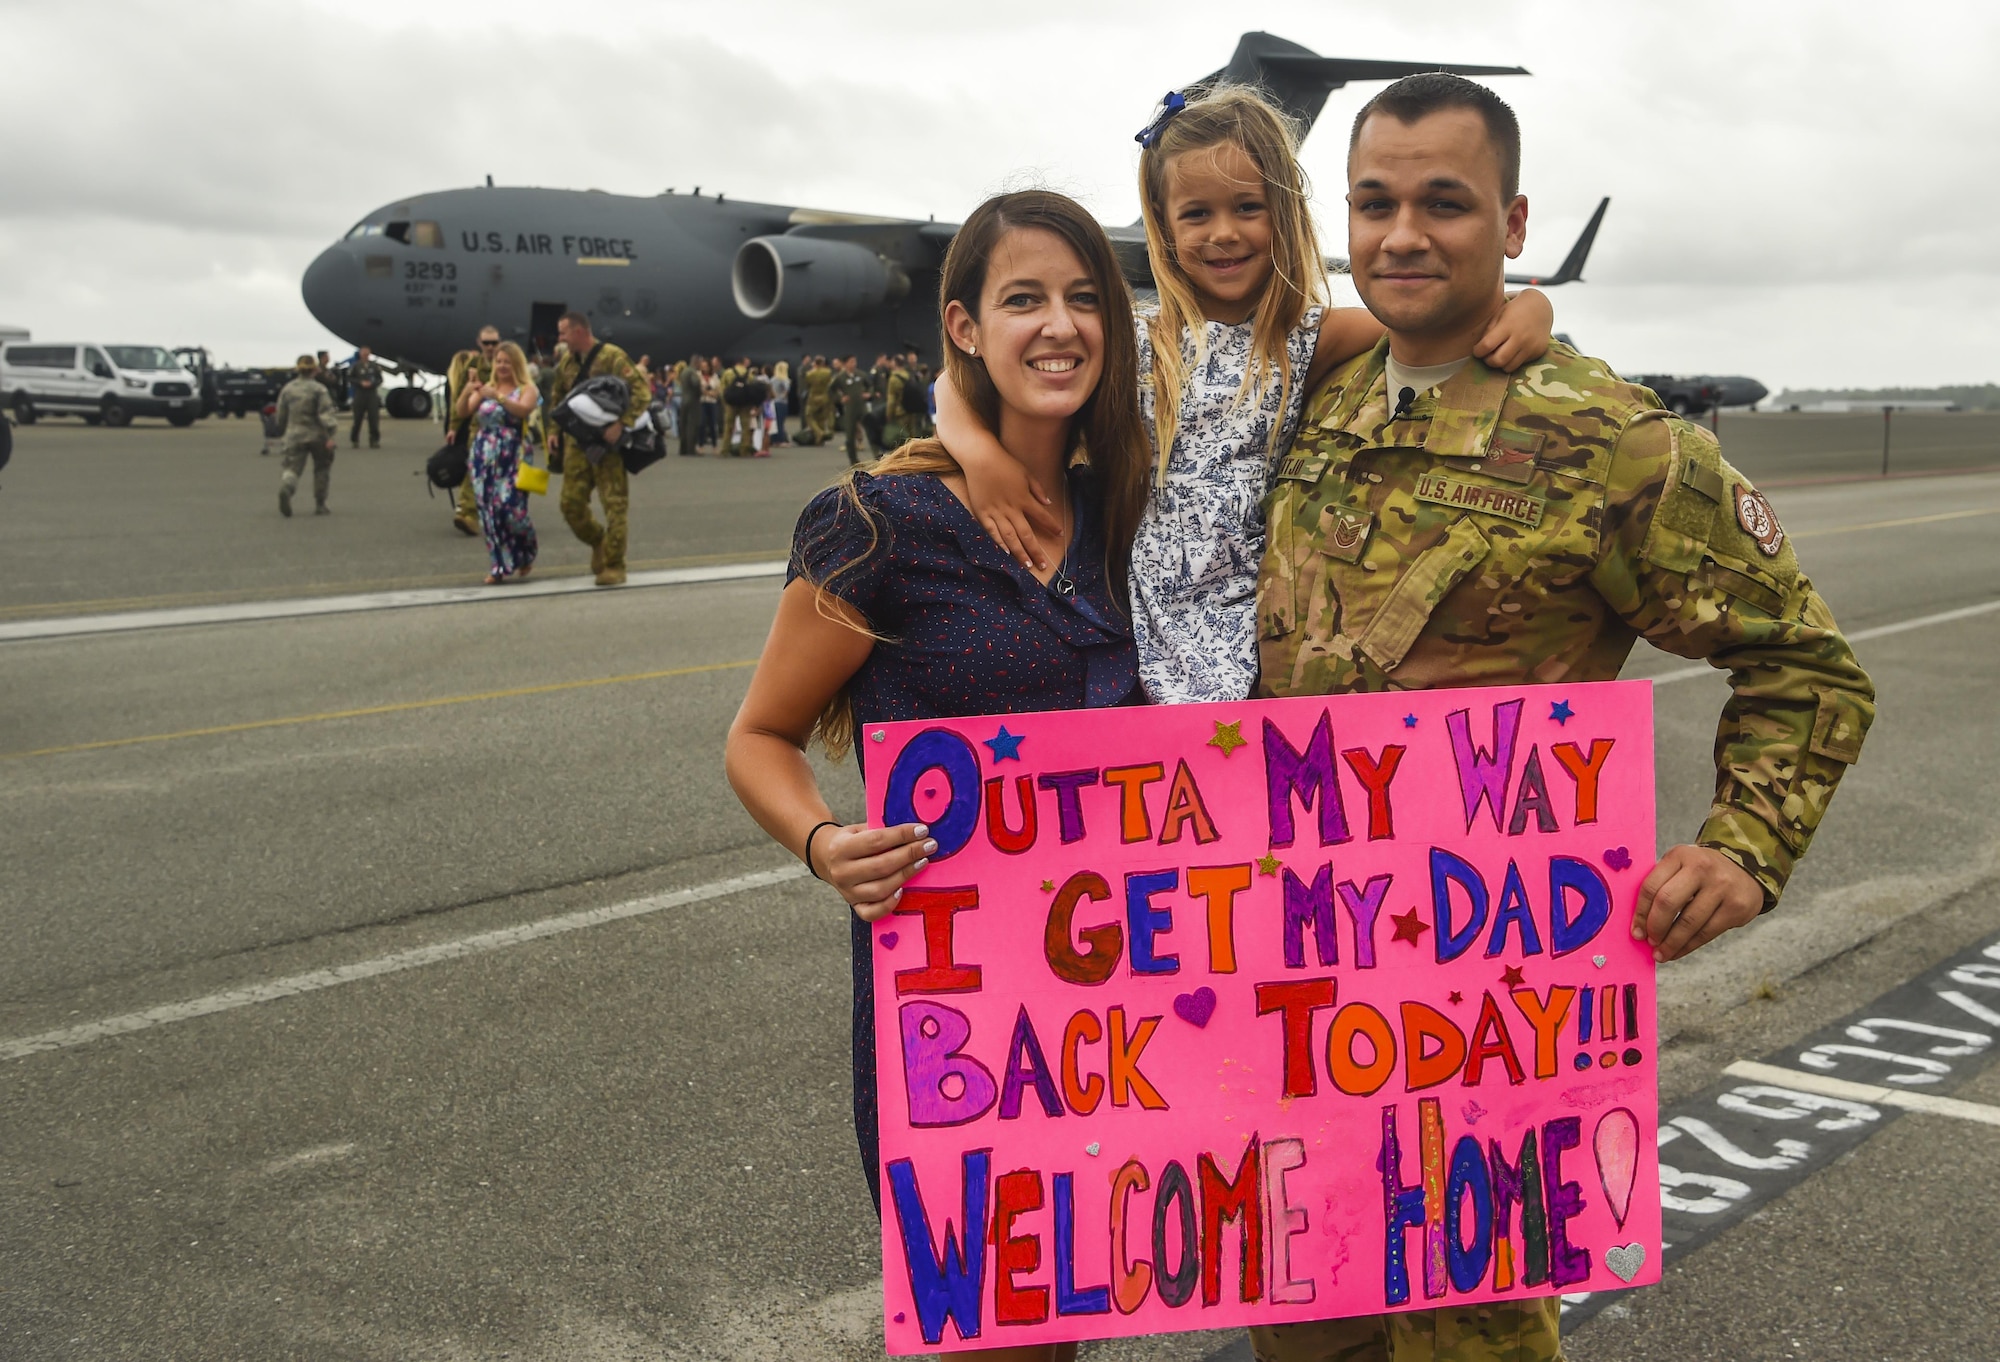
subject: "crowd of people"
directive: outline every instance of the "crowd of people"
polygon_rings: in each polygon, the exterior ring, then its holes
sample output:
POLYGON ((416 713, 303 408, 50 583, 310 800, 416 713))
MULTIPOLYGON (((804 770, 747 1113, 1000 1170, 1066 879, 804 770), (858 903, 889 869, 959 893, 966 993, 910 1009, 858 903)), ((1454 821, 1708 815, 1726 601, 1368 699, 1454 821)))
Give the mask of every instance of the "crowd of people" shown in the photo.
POLYGON ((932 431, 935 409, 931 394, 934 372, 914 348, 899 354, 878 353, 871 368, 860 369, 857 356, 802 355, 798 361, 755 362, 748 357, 695 356, 658 367, 645 355, 638 364, 652 383, 663 424, 684 456, 767 457, 773 449, 789 445, 820 446, 842 438, 850 465, 877 456, 932 431))
MULTIPOLYGON (((687 457, 768 457, 779 446, 822 446, 842 439, 850 466, 871 459, 934 430, 933 372, 916 349, 882 354, 864 371, 855 356, 802 355, 796 363, 696 355, 661 366, 595 337, 582 313, 562 317, 553 351, 529 354, 490 325, 450 360, 441 415, 448 457, 433 460, 440 484, 452 489, 451 522, 462 535, 485 538, 489 554, 488 586, 521 580, 531 574, 538 548, 527 497, 561 476, 559 506, 572 531, 592 549, 591 570, 599 586, 625 582, 630 472, 670 447, 687 457), (604 378, 617 379, 620 410, 595 436, 565 429, 552 415, 580 385, 604 378), (641 433, 651 457, 634 458, 633 437, 641 433), (592 510, 593 495, 604 513, 601 524, 592 510)), ((299 357, 297 377, 281 391, 268 432, 283 454, 279 505, 286 517, 308 461, 313 465, 316 514, 327 514, 331 468, 342 409, 351 415, 349 442, 357 447, 365 427, 371 448, 378 447, 382 370, 364 346, 351 361, 335 366, 324 351, 299 357)))

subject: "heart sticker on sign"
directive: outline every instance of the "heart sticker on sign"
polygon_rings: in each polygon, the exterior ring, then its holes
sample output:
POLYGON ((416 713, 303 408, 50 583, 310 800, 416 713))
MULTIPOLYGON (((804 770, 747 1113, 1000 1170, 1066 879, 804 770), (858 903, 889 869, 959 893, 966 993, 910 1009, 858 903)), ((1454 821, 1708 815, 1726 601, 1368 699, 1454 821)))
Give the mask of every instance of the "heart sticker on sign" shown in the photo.
MULTIPOLYGON (((1622 1228, 1627 1217, 1637 1170, 1639 1135, 1637 1119, 1629 1109, 1618 1107, 1607 1112, 1598 1121, 1592 1141, 1602 1187, 1610 1210, 1618 1226, 1622 1228)), ((1631 1281, 1631 1273, 1620 1273, 1623 1280, 1631 1281)))
POLYGON ((1646 1259, 1646 1250, 1643 1244, 1635 1243, 1607 1248, 1604 1257, 1606 1267, 1622 1281, 1630 1283, 1642 1268, 1646 1259))
POLYGON ((1214 1014, 1217 1004, 1217 995, 1212 987, 1203 986, 1191 992, 1177 995, 1173 1005, 1176 1016, 1198 1028, 1205 1028, 1214 1014))
POLYGON ((890 930, 879 933, 878 940, 881 946, 885 949, 894 950, 900 939, 898 931, 890 930))

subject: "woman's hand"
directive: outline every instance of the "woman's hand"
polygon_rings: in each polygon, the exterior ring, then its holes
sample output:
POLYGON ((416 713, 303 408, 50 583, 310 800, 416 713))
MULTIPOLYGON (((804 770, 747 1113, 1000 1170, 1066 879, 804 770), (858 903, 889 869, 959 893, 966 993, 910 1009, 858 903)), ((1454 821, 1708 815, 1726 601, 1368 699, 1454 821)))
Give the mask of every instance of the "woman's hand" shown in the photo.
POLYGON ((862 920, 872 922, 888 915, 900 898, 902 885, 927 865, 937 846, 924 824, 904 824, 882 830, 861 824, 825 829, 810 846, 816 872, 839 892, 862 920))
POLYGON ((1476 346, 1474 354, 1493 369, 1511 371, 1546 354, 1551 343, 1554 318, 1552 303, 1541 290, 1530 288, 1509 297, 1476 346))

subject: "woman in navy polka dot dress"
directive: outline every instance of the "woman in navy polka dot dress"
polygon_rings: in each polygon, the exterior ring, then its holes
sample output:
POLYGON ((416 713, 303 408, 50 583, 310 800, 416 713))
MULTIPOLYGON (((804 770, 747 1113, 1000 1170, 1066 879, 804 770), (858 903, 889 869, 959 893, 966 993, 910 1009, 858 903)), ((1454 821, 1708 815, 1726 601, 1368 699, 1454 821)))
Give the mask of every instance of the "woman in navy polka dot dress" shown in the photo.
POLYGON ((885 915, 934 847, 921 824, 879 829, 834 822, 803 750, 814 737, 841 755, 861 728, 884 721, 1122 705, 1141 701, 1124 584, 1132 538, 1146 495, 1147 445, 1137 418, 1137 364, 1130 296, 1101 227, 1063 195, 1028 191, 989 199, 958 232, 945 261, 941 291, 948 371, 1031 475, 1070 490, 1055 562, 1038 572, 1021 566, 991 541, 969 511, 959 468, 935 441, 915 441, 813 499, 800 519, 777 619, 727 744, 728 777, 759 824, 853 906, 855 1104, 865 1170, 878 1201, 869 922, 885 915))

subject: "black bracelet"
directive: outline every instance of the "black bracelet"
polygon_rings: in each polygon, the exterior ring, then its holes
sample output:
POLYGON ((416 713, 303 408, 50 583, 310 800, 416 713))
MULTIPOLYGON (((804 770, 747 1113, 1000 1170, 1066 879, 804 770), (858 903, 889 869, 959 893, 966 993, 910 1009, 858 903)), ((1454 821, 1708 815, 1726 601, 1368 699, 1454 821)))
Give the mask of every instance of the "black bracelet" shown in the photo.
POLYGON ((815 825, 808 834, 805 845, 803 859, 807 869, 816 879, 824 880, 812 863, 811 856, 813 841, 819 831, 829 827, 837 828, 843 826, 834 820, 825 820, 815 825))

